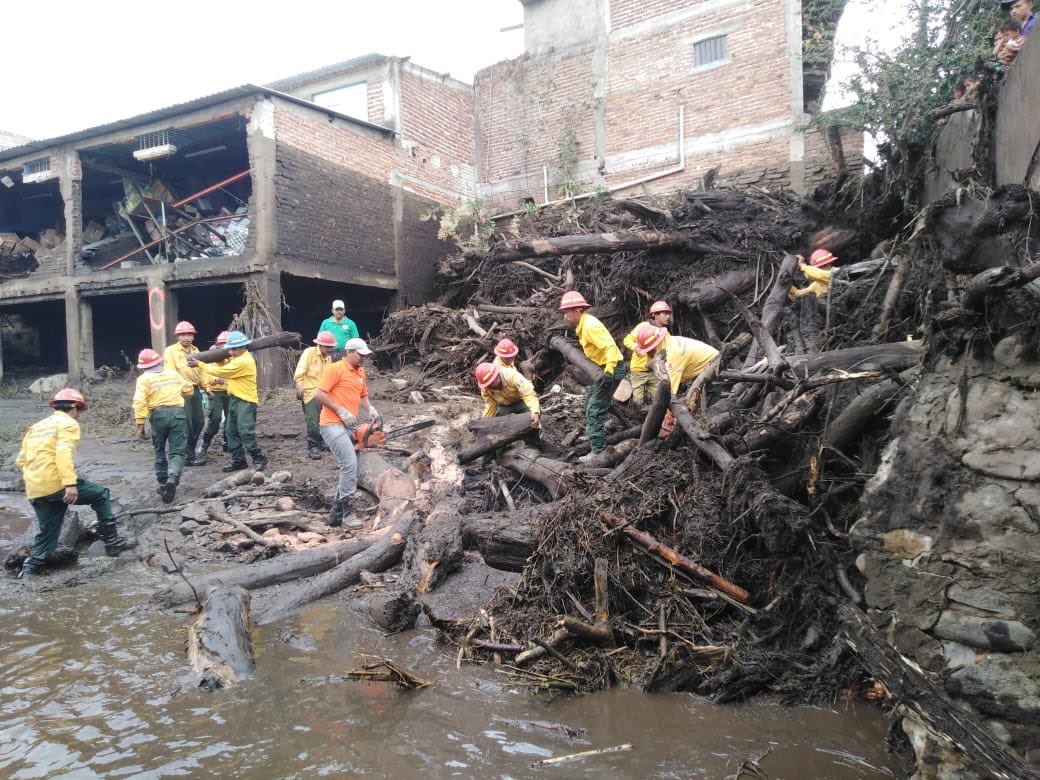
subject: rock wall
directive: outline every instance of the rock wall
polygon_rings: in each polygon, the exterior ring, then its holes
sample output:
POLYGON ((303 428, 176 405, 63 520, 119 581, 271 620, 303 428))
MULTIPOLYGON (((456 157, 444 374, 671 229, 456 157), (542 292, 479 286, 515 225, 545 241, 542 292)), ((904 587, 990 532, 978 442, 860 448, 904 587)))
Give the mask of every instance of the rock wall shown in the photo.
MULTIPOLYGON (((1040 649, 1036 640, 1040 620, 1040 364, 1026 359, 1018 337, 1009 337, 995 345, 993 361, 981 362, 968 358, 924 378, 914 398, 903 405, 895 422, 899 434, 886 449, 881 465, 865 491, 863 515, 850 532, 859 555, 856 564, 866 580, 864 595, 872 620, 885 631, 892 645, 940 682, 953 698, 980 715, 999 737, 1028 758, 1040 759, 1040 649)), ((908 734, 921 732, 912 724, 904 724, 908 734)))

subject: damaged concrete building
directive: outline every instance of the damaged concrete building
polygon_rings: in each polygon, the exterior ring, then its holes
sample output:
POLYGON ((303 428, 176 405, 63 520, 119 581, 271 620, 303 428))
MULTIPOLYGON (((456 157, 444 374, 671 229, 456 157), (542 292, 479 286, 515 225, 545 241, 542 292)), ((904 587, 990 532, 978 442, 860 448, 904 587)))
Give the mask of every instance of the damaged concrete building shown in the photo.
MULTIPOLYGON (((838 20, 803 18, 800 0, 755 0, 755 26, 746 26, 730 0, 524 0, 526 54, 482 70, 471 86, 397 57, 371 54, 264 86, 247 85, 121 121, 45 141, 21 143, 0 152, 0 367, 68 372, 75 381, 102 366, 126 366, 140 347, 164 348, 178 319, 193 321, 205 346, 241 310, 251 311, 250 327, 312 332, 334 298, 342 298, 363 334, 377 334, 386 309, 430 299, 436 262, 451 248, 437 238, 437 223, 423 219, 435 205, 469 203, 498 211, 605 191, 652 191, 702 185, 709 170, 721 182, 803 190, 845 165, 839 135, 829 139, 808 125, 808 113, 822 89, 821 64, 803 56, 802 40, 838 20)), ((858 167, 862 139, 844 136, 849 170, 858 167)), ((281 367, 260 363, 265 386, 279 381, 281 367)))

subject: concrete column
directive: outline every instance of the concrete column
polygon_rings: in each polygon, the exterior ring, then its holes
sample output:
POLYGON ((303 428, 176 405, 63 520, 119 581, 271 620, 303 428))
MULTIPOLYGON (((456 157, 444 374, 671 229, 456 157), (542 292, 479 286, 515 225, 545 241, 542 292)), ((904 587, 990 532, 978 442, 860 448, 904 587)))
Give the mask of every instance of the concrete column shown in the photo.
POLYGON ((161 353, 171 344, 175 341, 173 331, 177 321, 177 301, 175 292, 167 288, 162 278, 161 273, 157 272, 149 284, 147 291, 151 340, 151 348, 161 353))
POLYGON ((786 22, 786 45, 789 68, 789 103, 792 126, 789 144, 789 163, 792 191, 799 194, 806 193, 805 168, 805 128, 808 118, 804 111, 802 27, 802 0, 785 0, 786 22))
POLYGON ((65 250, 65 273, 71 276, 74 272, 74 258, 82 246, 82 170, 78 153, 71 149, 65 148, 62 153, 62 164, 59 185, 64 205, 64 216, 66 229, 65 250))
MULTIPOLYGON (((270 335, 281 330, 281 312, 282 290, 280 273, 276 271, 266 271, 255 274, 252 278, 256 281, 263 296, 265 305, 270 315, 269 330, 254 335, 270 335)), ((280 350, 275 348, 258 351, 254 355, 258 370, 258 387, 262 390, 269 390, 282 385, 288 377, 288 368, 280 350)))
POLYGON ((0 380, 2 380, 4 371, 3 355, 3 351, 2 332, 0 332, 0 380))
POLYGON ((89 298, 80 297, 77 302, 80 333, 79 354, 79 363, 81 379, 92 376, 96 368, 94 355, 93 306, 89 298))
POLYGON ((252 230, 255 256, 254 264, 265 266, 273 263, 277 245, 275 176, 276 159, 274 104, 268 100, 257 100, 247 130, 247 145, 251 170, 252 198, 255 211, 252 230))
MULTIPOLYGON (((81 326, 80 303, 75 287, 70 285, 65 294, 65 311, 67 362, 67 371, 70 384, 78 384, 85 375, 84 367, 81 358, 81 344, 85 338, 93 340, 92 328, 84 334, 81 326)), ((93 371, 92 365, 89 371, 93 371)))

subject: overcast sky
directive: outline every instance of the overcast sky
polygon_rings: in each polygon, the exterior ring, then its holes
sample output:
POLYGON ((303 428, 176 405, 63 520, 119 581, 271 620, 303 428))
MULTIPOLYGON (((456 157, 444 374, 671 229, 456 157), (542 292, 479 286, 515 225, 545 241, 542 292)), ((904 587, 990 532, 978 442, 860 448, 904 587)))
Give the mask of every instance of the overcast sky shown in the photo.
MULTIPOLYGON (((415 63, 469 82, 479 68, 522 54, 523 30, 500 31, 523 22, 520 0, 385 0, 379 2, 295 0, 275 6, 221 1, 182 0, 160 4, 135 0, 99 0, 89 3, 48 0, 5 0, 2 17, 4 66, 0 84, 0 129, 42 140, 125 118, 248 83, 262 84, 371 52, 412 58, 415 63)), ((860 42, 867 36, 892 39, 887 27, 898 14, 881 13, 877 2, 851 0, 839 29, 839 40, 860 42)), ((838 78, 848 77, 839 54, 834 67, 838 78)), ((831 87, 827 109, 839 104, 831 87)))
POLYGON ((121 0, 85 2, 45 0, 5 0, 0 18, 4 31, 2 75, 0 79, 0 129, 41 140, 115 121, 247 83, 262 84, 368 53, 410 57, 418 64, 468 82, 479 68, 522 54, 523 30, 500 32, 502 28, 523 23, 520 0, 384 0, 380 2, 294 0, 275 3, 180 0, 162 3, 121 0))

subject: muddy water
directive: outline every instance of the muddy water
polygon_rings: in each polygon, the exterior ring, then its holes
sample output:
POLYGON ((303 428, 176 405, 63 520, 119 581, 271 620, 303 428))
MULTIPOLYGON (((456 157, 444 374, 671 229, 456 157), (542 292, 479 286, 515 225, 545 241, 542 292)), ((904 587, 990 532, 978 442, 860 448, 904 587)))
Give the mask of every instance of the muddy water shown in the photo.
MULTIPOLYGON (((881 749, 885 724, 877 709, 783 708, 769 704, 717 707, 688 695, 648 696, 622 690, 548 705, 510 676, 482 667, 456 668, 452 653, 436 643, 433 631, 420 630, 388 638, 369 628, 363 618, 338 603, 320 604, 281 624, 256 631, 257 672, 254 679, 231 691, 209 694, 196 689, 185 668, 184 631, 188 616, 163 614, 148 603, 161 576, 138 562, 86 561, 80 565, 111 567, 104 577, 57 586, 5 583, 0 604, 0 776, 13 778, 205 776, 283 778, 366 775, 377 777, 510 777, 555 776, 723 778, 734 774, 744 758, 766 756, 759 764, 772 778, 875 778, 899 776, 881 749), (332 676, 358 666, 363 653, 389 657, 437 684, 424 690, 403 693, 381 683, 344 682, 332 676), (531 768, 532 761, 631 742, 632 750, 542 769, 531 768), (584 738, 574 739, 528 725, 531 720, 558 722, 586 730, 584 738)), ((25 521, 0 508, 0 520, 12 527, 25 521)))

